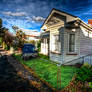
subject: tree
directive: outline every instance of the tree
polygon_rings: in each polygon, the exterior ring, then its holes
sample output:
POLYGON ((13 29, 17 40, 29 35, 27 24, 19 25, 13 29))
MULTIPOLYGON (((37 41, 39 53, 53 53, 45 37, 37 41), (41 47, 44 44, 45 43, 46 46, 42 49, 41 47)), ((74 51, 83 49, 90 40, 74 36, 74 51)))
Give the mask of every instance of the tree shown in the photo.
POLYGON ((16 34, 16 38, 19 40, 18 47, 20 47, 20 49, 23 45, 25 41, 26 37, 25 33, 20 29, 21 30, 17 30, 16 34))
POLYGON ((2 19, 0 19, 0 28, 2 28, 2 19))
POLYGON ((13 41, 14 37, 13 36, 8 30, 9 29, 6 29, 4 39, 5 43, 9 46, 12 46, 13 45, 13 41))
POLYGON ((4 49, 6 44, 6 46, 11 46, 13 41, 13 37, 10 33, 8 29, 4 27, 2 27, 2 19, 0 19, 0 35, 1 43, 4 49))
POLYGON ((6 45, 8 48, 12 46, 13 46, 13 41, 14 37, 13 36, 6 27, 5 29, 4 27, 3 32, 2 39, 2 43, 6 44, 6 45))
POLYGON ((0 19, 0 37, 2 37, 3 30, 2 25, 2 19, 0 19))
POLYGON ((17 31, 18 29, 19 31, 19 27, 17 26, 12 26, 12 28, 16 33, 17 31))

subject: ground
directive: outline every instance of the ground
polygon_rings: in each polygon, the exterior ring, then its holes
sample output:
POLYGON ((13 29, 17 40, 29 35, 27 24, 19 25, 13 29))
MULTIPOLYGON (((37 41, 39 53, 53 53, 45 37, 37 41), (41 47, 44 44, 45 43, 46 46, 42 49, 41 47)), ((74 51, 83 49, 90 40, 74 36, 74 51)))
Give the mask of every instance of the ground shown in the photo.
MULTIPOLYGON (((0 62, 0 92, 31 92, 29 91, 34 92, 38 92, 38 90, 31 85, 28 84, 30 83, 26 80, 25 80, 22 78, 18 76, 16 71, 12 65, 8 63, 7 59, 1 59, 0 62)), ((6 58, 6 56, 2 56, 5 58, 6 58)))
POLYGON ((59 86, 57 87, 57 73, 58 67, 57 69, 56 63, 51 62, 48 58, 41 55, 43 57, 40 57, 26 61, 22 60, 19 54, 11 56, 12 55, 7 54, 7 52, 1 49, 0 48, 0 52, 2 52, 2 57, 0 54, 0 92, 55 92, 53 91, 58 92, 92 92, 92 90, 88 88, 83 87, 82 83, 80 82, 78 82, 76 83, 74 75, 76 76, 75 73, 76 73, 76 69, 80 69, 79 68, 72 66, 63 66, 59 68, 61 71, 61 87, 59 88, 59 86), (56 90, 58 91, 53 90, 51 86, 46 84, 45 82, 41 80, 41 78, 46 81, 50 84, 55 88, 57 89, 61 88, 61 90, 56 90), (38 76, 34 76, 34 72, 36 75, 38 76), (62 89, 63 87, 65 89, 62 89), (15 59, 17 58, 18 60, 15 59), (14 56, 16 57, 13 57, 14 56), (20 61, 22 62, 19 62, 20 61))
POLYGON ((71 81, 73 76, 75 75, 76 71, 78 68, 73 66, 62 66, 60 67, 60 71, 61 75, 59 76, 57 75, 59 67, 58 69, 57 64, 51 61, 43 55, 40 55, 40 57, 34 58, 27 61, 22 60, 21 56, 22 55, 18 54, 13 55, 23 64, 24 64, 35 71, 36 74, 41 78, 46 81, 50 84, 55 88, 57 89, 61 89, 68 85, 70 81, 71 81), (61 81, 61 87, 60 85, 60 81, 58 85, 59 85, 57 88, 57 76, 60 77, 61 81))
POLYGON ((37 86, 39 86, 38 84, 38 80, 40 84, 40 81, 29 73, 28 71, 24 69, 24 67, 20 64, 16 62, 12 59, 11 60, 11 56, 5 55, 6 53, 5 51, 1 51, 1 50, 0 48, 0 52, 2 52, 2 56, 0 56, 0 92, 52 92, 50 88, 49 88, 45 85, 41 83, 42 88, 38 89, 37 86), (28 80, 29 78, 30 80, 30 81, 28 80), (25 73, 24 75, 22 74, 25 73), (29 75, 31 76, 28 76, 29 75))

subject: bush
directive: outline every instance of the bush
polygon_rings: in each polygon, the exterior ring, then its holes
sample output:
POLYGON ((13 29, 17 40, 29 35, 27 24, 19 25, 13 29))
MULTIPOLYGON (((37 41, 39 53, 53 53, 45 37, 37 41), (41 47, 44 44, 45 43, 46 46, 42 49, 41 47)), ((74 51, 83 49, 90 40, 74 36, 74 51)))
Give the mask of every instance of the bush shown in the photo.
POLYGON ((90 65, 86 64, 84 64, 77 72, 77 76, 76 80, 79 81, 85 82, 85 81, 89 82, 92 81, 92 67, 90 65))
POLYGON ((40 39, 37 43, 37 48, 40 53, 41 46, 41 42, 40 39))
POLYGON ((50 57, 42 54, 39 54, 39 58, 40 57, 44 59, 47 59, 48 61, 49 58, 50 57))
POLYGON ((36 44, 36 41, 32 40, 28 43, 30 43, 34 45, 36 44))
POLYGON ((89 82, 89 87, 92 88, 92 82, 89 82))

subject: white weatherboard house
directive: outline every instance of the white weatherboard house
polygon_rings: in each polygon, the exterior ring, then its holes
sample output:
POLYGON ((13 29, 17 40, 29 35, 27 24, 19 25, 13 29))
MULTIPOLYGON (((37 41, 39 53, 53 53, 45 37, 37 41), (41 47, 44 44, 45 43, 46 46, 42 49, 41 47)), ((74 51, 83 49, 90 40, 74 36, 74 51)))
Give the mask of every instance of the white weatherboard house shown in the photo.
POLYGON ((88 63, 92 64, 92 55, 91 55, 92 54, 92 27, 84 22, 76 16, 72 15, 62 11, 54 9, 51 12, 47 18, 41 28, 42 30, 44 30, 44 33, 42 34, 42 38, 41 38, 41 52, 42 54, 49 55, 50 58, 53 61, 59 62, 59 63, 64 64, 65 62, 66 64, 75 64, 75 63, 79 63, 79 62, 88 62, 88 63), (70 62, 70 63, 66 63, 66 62, 70 62), (71 63, 70 61, 72 61, 71 63))

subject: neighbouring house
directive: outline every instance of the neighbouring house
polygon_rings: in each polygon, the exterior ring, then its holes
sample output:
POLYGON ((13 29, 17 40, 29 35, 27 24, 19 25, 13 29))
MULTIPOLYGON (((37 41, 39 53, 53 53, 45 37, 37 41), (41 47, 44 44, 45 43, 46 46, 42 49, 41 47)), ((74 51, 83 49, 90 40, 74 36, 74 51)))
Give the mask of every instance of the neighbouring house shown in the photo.
POLYGON ((81 62, 89 61, 90 59, 90 64, 92 64, 92 54, 91 56, 92 52, 92 27, 84 22, 79 18, 78 17, 62 11, 55 9, 53 9, 43 24, 41 28, 43 31, 44 29, 44 33, 42 33, 41 38, 41 53, 46 55, 50 55, 49 56, 52 61, 60 62, 59 63, 63 64, 69 62, 68 64, 73 64, 81 62), (74 61, 72 60, 77 60, 80 62, 70 62, 70 61, 74 61), (88 57, 86 56, 90 55, 90 57, 88 57), (87 58, 84 58, 85 57, 87 58))
POLYGON ((29 41, 34 40, 35 41, 39 41, 40 39, 40 32, 36 31, 29 30, 23 29, 21 30, 25 33, 26 37, 26 40, 29 41))

